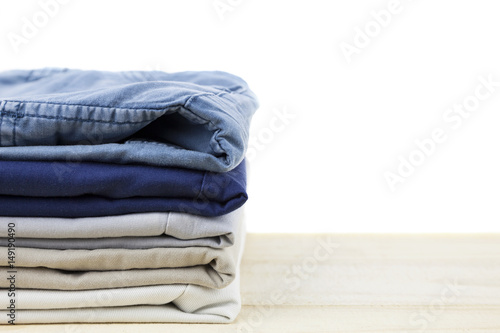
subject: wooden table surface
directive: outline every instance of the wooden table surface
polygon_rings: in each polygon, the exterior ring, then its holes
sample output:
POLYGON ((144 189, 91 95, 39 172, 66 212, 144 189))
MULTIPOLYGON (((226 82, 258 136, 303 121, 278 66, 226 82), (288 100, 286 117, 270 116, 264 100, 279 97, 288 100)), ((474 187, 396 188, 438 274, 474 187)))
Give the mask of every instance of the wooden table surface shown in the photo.
POLYGON ((341 332, 500 332, 500 234, 449 235, 305 235, 249 234, 242 266, 242 288, 243 309, 235 323, 224 325, 161 324, 30 325, 0 326, 0 331, 49 333, 120 332, 126 333, 147 332, 288 332, 292 333, 341 332))

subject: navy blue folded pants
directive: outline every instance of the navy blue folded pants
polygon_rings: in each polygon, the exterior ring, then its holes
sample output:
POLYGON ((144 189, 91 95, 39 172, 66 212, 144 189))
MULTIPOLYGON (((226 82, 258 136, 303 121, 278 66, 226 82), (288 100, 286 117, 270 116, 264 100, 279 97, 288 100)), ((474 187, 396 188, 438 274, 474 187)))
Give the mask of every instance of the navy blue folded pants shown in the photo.
POLYGON ((87 162, 88 163, 69 164, 54 162, 24 161, 0 161, 0 216, 37 217, 90 217, 127 214, 131 213, 175 211, 207 216, 216 216, 226 214, 242 206, 247 201, 245 161, 241 163, 234 169, 225 173, 221 173, 169 167, 156 167, 140 165, 123 165, 87 162))

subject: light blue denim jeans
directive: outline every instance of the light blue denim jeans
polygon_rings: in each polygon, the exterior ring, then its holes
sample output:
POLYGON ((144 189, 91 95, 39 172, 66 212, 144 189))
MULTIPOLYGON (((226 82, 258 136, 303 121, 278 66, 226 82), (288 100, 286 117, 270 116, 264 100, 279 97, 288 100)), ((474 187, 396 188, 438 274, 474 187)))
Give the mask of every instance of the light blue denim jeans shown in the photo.
POLYGON ((0 159, 5 160, 78 162, 87 161, 126 164, 142 164, 158 166, 175 166, 219 172, 230 171, 242 161, 248 144, 249 127, 252 116, 258 106, 257 99, 242 79, 224 72, 184 72, 169 74, 158 71, 135 71, 119 72, 89 71, 47 68, 29 71, 19 70, 0 73, 0 159))

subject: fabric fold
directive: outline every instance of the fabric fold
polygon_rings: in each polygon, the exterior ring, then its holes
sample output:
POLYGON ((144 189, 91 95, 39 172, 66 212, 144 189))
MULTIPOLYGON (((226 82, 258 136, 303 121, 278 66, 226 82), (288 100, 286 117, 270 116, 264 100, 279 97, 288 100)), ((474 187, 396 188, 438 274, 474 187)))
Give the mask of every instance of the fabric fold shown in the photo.
MULTIPOLYGON (((234 246, 218 249, 203 247, 133 249, 60 250, 42 249, 16 247, 16 288, 31 289, 81 290, 129 287, 183 283, 198 285, 213 288, 224 288, 233 281, 237 272, 238 257, 241 251, 244 238, 243 214, 242 213, 234 231, 234 246)), ((5 274, 9 271, 8 258, 0 258, 0 274, 5 274)), ((0 279, 0 288, 7 288, 11 283, 6 279, 0 279)), ((7 247, 0 250, 7 253, 7 247)))
POLYGON ((157 71, 125 71, 117 72, 52 68, 0 72, 0 252, 7 253, 0 260, 0 292, 0 324, 87 323, 227 323, 233 321, 241 309, 240 272, 246 229, 243 207, 248 198, 245 154, 248 148, 250 122, 258 106, 256 97, 245 81, 234 75, 218 71, 168 73, 157 71))
POLYGON ((140 165, 123 165, 89 162, 58 164, 53 162, 35 161, 0 161, 0 195, 28 197, 76 197, 90 195, 113 199, 140 197, 179 198, 195 198, 200 195, 218 202, 226 202, 245 193, 246 189, 246 173, 245 162, 228 172, 219 173, 181 168, 169 167, 155 167, 140 165))
MULTIPOLYGON (((211 248, 224 248, 232 245, 234 243, 225 235, 220 236, 183 240, 168 236, 138 237, 94 238, 78 238, 68 239, 48 238, 44 239, 36 238, 16 238, 15 245, 21 248, 45 249, 64 250, 86 250, 109 249, 141 249, 164 248, 210 247, 211 248)), ((8 246, 8 238, 0 238, 0 247, 4 247, 8 246)))
POLYGON ((229 171, 242 162, 248 143, 250 120, 258 105, 256 98, 242 79, 224 72, 196 72, 166 73, 157 71, 143 72, 139 71, 113 72, 47 68, 41 70, 27 71, 19 70, 0 73, 0 160, 43 161, 87 161, 126 164, 142 164, 158 166, 174 166, 219 172, 229 171))
POLYGON ((210 237, 225 236, 230 242, 234 242, 234 233, 243 216, 244 207, 227 214, 215 217, 207 217, 176 212, 135 214, 101 217, 65 218, 47 218, 27 217, 23 218, 9 217, 0 217, 0 237, 8 238, 8 224, 13 223, 16 227, 16 238, 51 239, 61 239, 70 241, 76 238, 84 238, 90 240, 105 238, 168 236, 181 240, 192 240, 210 237))
MULTIPOLYGON (((118 215, 149 212, 163 212, 174 211, 206 216, 218 216, 226 214, 242 206, 248 198, 246 191, 246 167, 244 161, 238 167, 226 173, 197 172, 186 170, 182 171, 176 170, 176 174, 185 177, 184 185, 179 185, 180 181, 168 181, 170 173, 167 169, 150 171, 152 174, 133 177, 130 171, 120 173, 119 169, 129 169, 129 166, 119 166, 115 176, 110 176, 110 180, 102 182, 100 190, 96 188, 100 177, 90 182, 96 186, 87 187, 85 183, 94 176, 92 170, 103 168, 108 173, 113 173, 114 168, 90 166, 86 176, 62 179, 49 167, 31 165, 29 171, 15 171, 16 163, 12 163, 4 175, 0 176, 0 184, 4 185, 0 193, 24 193, 24 195, 0 195, 0 211, 2 216, 23 217, 89 217, 118 215), (154 196, 133 196, 133 192, 141 187, 142 195, 147 194, 148 188, 169 187, 168 191, 164 189, 152 191, 151 195, 162 193, 167 196, 160 197, 154 196), (116 180, 126 176, 129 181, 121 184, 116 180), (82 194, 87 191, 99 193, 99 195, 82 194), (121 189, 126 190, 116 198, 121 189), (38 168, 46 170, 37 173, 38 168), (111 197, 103 196, 107 192, 111 197), (132 179, 140 184, 132 183, 132 179), (176 192, 185 196, 175 195, 176 192), (31 193, 39 196, 30 196, 31 193)), ((87 166, 80 165, 82 173, 87 166)))
MULTIPOLYGON (((162 285, 77 291, 16 289, 16 298, 18 307, 16 311, 16 324, 71 323, 220 323, 229 323, 233 321, 241 310, 240 281, 240 268, 245 241, 245 223, 243 219, 241 236, 238 240, 238 252, 236 262, 236 272, 234 281, 222 289, 213 289, 191 284, 172 284, 162 285)), ((7 289, 0 289, 0 303, 10 302, 7 296, 7 289)), ((8 324, 9 316, 9 310, 0 310, 0 315, 8 324)))
MULTIPOLYGON (((233 282, 223 289, 214 289, 187 284, 176 284, 140 287, 77 291, 43 290, 16 289, 17 296, 16 324, 53 323, 184 323, 228 323, 233 321, 241 310, 240 281, 239 269, 243 251, 240 251, 237 262, 237 273, 233 282)), ((4 304, 9 301, 7 297, 7 289, 0 289, 0 302, 4 304)), ((0 310, 0 315, 7 323, 9 319, 7 310, 0 310)))

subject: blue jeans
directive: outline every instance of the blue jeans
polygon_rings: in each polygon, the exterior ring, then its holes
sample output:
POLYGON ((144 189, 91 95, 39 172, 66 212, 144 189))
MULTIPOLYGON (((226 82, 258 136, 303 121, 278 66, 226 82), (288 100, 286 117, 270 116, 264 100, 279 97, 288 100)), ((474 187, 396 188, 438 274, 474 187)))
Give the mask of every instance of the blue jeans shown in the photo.
POLYGON ((51 68, 31 71, 18 70, 0 73, 0 160, 81 162, 85 161, 124 164, 142 164, 156 166, 173 166, 220 172, 227 172, 242 162, 248 143, 250 119, 258 106, 256 98, 244 81, 237 77, 223 72, 185 72, 169 74, 157 71, 146 72, 136 71, 121 72, 87 71, 51 68))

